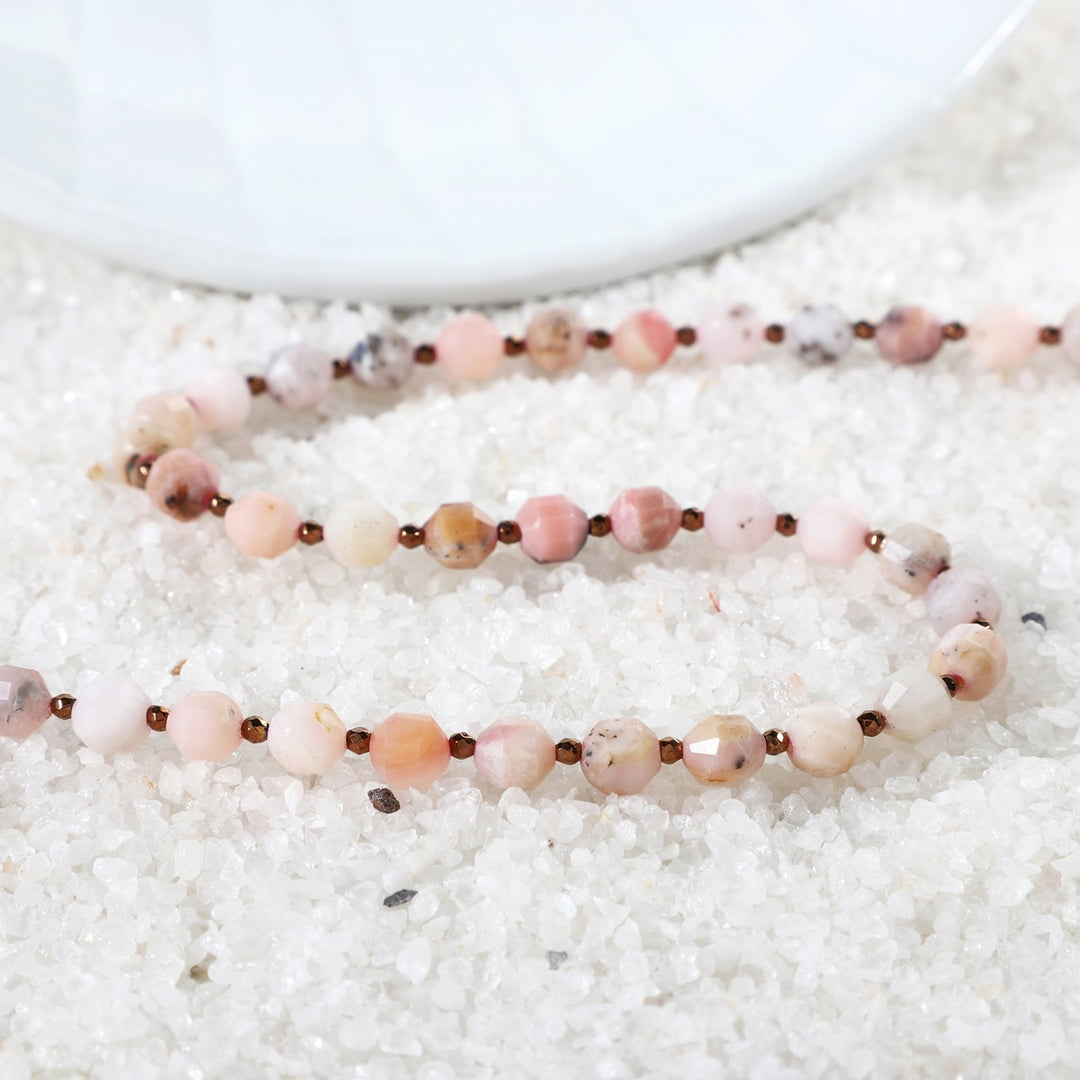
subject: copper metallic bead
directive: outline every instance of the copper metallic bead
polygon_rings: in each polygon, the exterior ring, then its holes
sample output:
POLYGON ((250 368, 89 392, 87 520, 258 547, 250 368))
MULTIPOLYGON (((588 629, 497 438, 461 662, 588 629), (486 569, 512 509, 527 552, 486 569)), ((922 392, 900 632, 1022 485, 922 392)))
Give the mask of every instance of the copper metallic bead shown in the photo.
POLYGON ((770 324, 765 329, 764 335, 766 340, 774 344, 778 344, 783 342, 785 335, 785 329, 783 325, 779 324, 770 324))
POLYGON ((662 763, 667 764, 673 764, 679 762, 682 758, 682 744, 681 740, 671 737, 667 737, 659 739, 660 755, 662 763))
POLYGON ((414 351, 414 359, 417 364, 431 364, 435 363, 437 358, 434 346, 430 344, 421 344, 416 347, 414 351))
POLYGON ((250 391, 253 396, 257 396, 265 393, 267 389, 266 379, 261 375, 248 375, 247 380, 250 391))
POLYGON ((769 729, 763 733, 766 743, 766 751, 767 755, 774 756, 782 754, 787 752, 790 746, 790 740, 786 732, 776 729, 769 729))
POLYGON ((399 530, 398 541, 401 546, 410 549, 414 549, 424 544, 424 528, 409 524, 405 524, 399 530))
POLYGON ((966 336, 967 330, 963 323, 955 322, 950 322, 943 327, 943 335, 947 340, 956 341, 963 339, 966 336))
POLYGON ((1056 345, 1060 344, 1061 338, 1061 328, 1054 326, 1045 326, 1040 329, 1039 339, 1041 343, 1047 345, 1056 345))
POLYGON ((697 340, 697 332, 695 327, 689 326, 678 327, 676 334, 676 339, 679 345, 686 346, 693 346, 697 340))
POLYGON ((951 697, 955 697, 961 687, 960 681, 954 676, 946 674, 941 676, 941 680, 945 686, 951 697))
POLYGON ((144 489, 155 459, 153 456, 135 454, 128 459, 124 469, 126 481, 129 485, 140 489, 144 489))
POLYGON ((52 715, 60 719, 66 720, 70 719, 72 708, 75 702, 75 698, 71 695, 67 694, 62 694, 52 697, 50 703, 50 708, 52 715))
POLYGON ((793 536, 796 532, 797 528, 797 518, 793 515, 789 513, 782 513, 777 515, 776 524, 776 532, 781 535, 787 537, 793 536))
POLYGON ((368 797, 376 811, 385 814, 391 814, 400 810, 400 803, 391 789, 384 787, 378 787, 368 791, 368 797))
POLYGON ((702 529, 704 524, 704 513, 700 508, 691 507, 683 510, 681 526, 684 530, 693 532, 702 529))
POLYGON ((874 337, 875 331, 875 325, 867 320, 860 320, 852 324, 852 329, 855 337, 861 340, 868 340, 874 337))
POLYGON ((265 720, 256 715, 244 718, 241 727, 241 735, 243 739, 251 743, 260 743, 265 742, 268 736, 269 727, 265 720))
POLYGON ((146 718, 147 726, 152 730, 158 732, 165 731, 169 714, 169 710, 163 706, 157 705, 151 705, 147 710, 146 718))
POLYGON ((875 554, 880 553, 887 539, 886 534, 880 530, 874 530, 866 534, 865 543, 867 548, 875 554))
POLYGON ((571 765, 579 763, 581 756, 581 745, 579 740, 567 738, 562 740, 556 744, 556 760, 562 764, 571 765))
POLYGON ((885 716, 881 713, 875 710, 867 710, 858 715, 857 720, 863 732, 864 736, 871 737, 878 735, 885 730, 887 723, 885 716))
POLYGON ((332 369, 334 379, 339 379, 347 377, 352 373, 352 366, 351 361, 347 358, 338 358, 333 361, 332 369))
POLYGON ((600 329, 590 330, 586 338, 588 347, 600 350, 609 348, 611 346, 612 336, 608 331, 600 329))
POLYGON ((223 517, 231 504, 232 500, 226 496, 219 494, 214 494, 209 500, 207 506, 210 513, 218 517, 223 517))
POLYGON ((521 355, 525 350, 525 344, 524 339, 508 336, 504 338, 504 355, 512 357, 521 355))
POLYGON ((514 544, 520 542, 522 535, 520 526, 514 521, 509 520, 500 522, 497 527, 497 537, 500 542, 506 544, 514 544))
POLYGON ((605 537, 611 533, 611 521, 609 516, 605 514, 598 514, 589 519, 589 535, 595 537, 605 537))
POLYGON ((461 760, 469 758, 473 756, 475 748, 475 739, 466 733, 459 732, 454 734, 449 737, 449 744, 451 757, 461 760))
POLYGON ((316 522, 308 521, 302 523, 298 530, 298 539, 303 543, 307 545, 314 545, 323 541, 323 526, 316 522))
POLYGON ((367 753, 369 750, 371 732, 366 729, 360 728, 352 728, 346 734, 346 744, 347 750, 355 754, 360 755, 367 753))

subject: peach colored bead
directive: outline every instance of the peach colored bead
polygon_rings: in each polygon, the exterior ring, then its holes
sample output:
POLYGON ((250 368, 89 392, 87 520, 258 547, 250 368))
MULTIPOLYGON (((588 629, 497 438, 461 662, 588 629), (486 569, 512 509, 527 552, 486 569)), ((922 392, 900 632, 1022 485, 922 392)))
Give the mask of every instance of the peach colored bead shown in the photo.
POLYGON ((716 493, 705 507, 704 530, 715 546, 722 551, 734 553, 751 553, 763 545, 775 534, 777 514, 775 506, 763 495, 753 488, 741 487, 716 493))
POLYGON ((300 775, 321 775, 329 771, 346 753, 346 733, 344 725, 334 710, 327 704, 301 700, 296 700, 283 707, 271 718, 267 740, 268 749, 274 758, 288 771, 300 775))
POLYGON ((442 328, 435 342, 437 361, 449 372, 458 377, 468 379, 484 379, 494 374, 502 362, 504 355, 503 338, 492 321, 478 312, 466 311, 453 317, 442 328))
POLYGON ((36 731, 51 715, 51 696, 40 674, 34 670, 4 664, 0 669, 0 736, 22 739, 36 731))
POLYGON ((977 569, 965 567, 954 567, 939 573, 928 586, 925 593, 926 610, 931 624, 936 633, 943 634, 957 624, 978 622, 998 623, 1001 615, 1001 601, 999 595, 985 574, 977 569))
POLYGON ((246 378, 240 371, 229 367, 198 372, 189 380, 184 392, 195 412, 199 426, 204 430, 210 432, 238 430, 244 426, 250 414, 252 399, 250 388, 246 378))
POLYGON ((646 487, 635 489, 628 489, 618 494, 609 511, 612 534, 621 546, 633 552, 642 553, 657 551, 668 546, 681 527, 682 519, 682 509, 676 501, 659 487, 646 487))
POLYGON ((1006 673, 1008 660, 1005 648, 997 634, 990 628, 977 624, 960 624, 949 630, 940 640, 929 660, 929 670, 939 677, 950 676, 957 681, 958 688, 954 696, 960 701, 981 701, 998 685, 1006 673))
POLYGON ((225 694, 214 691, 196 691, 186 695, 170 710, 166 726, 166 733, 184 757, 190 760, 222 762, 240 746, 243 715, 239 706, 225 694))
POLYGON ((993 369, 1002 372, 1020 367, 1037 349, 1040 338, 1039 325, 1027 309, 1018 304, 996 304, 983 309, 969 325, 967 337, 972 352, 993 369))
POLYGON ((177 449, 166 452, 154 461, 146 481, 145 490, 152 503, 162 512, 180 521, 193 520, 205 513, 211 497, 219 492, 220 476, 215 467, 190 449, 177 449))
POLYGON ((425 790, 446 771, 450 758, 449 740, 431 716, 409 713, 395 713, 380 723, 372 733, 369 745, 369 751, 373 766, 381 778, 390 785, 425 790))
POLYGON ((530 558, 539 563, 553 563, 573 559, 584 546, 588 533, 588 519, 585 511, 563 495, 551 495, 530 498, 523 504, 515 519, 521 530, 521 549, 530 558))
POLYGON ((72 708, 70 722, 75 735, 89 748, 100 755, 133 751, 143 743, 150 733, 145 718, 152 701, 133 679, 107 674, 97 679, 80 692, 72 708))
POLYGON ((636 718, 618 718, 599 722, 593 727, 581 742, 581 767, 587 780, 598 790, 608 794, 628 795, 641 792, 659 770, 661 765, 659 742, 654 732, 636 718))
POLYGON ((553 769, 556 759, 556 745, 542 725, 531 719, 514 717, 500 719, 486 729, 477 737, 474 752, 474 764, 482 777, 499 789, 516 787, 529 791, 538 785, 553 769))
POLYGON ((677 344, 676 331, 670 322, 658 312, 650 309, 634 313, 622 321, 616 329, 612 338, 611 347, 615 356, 623 365, 636 372, 643 373, 653 371, 664 365, 670 358, 677 344))
POLYGON ((891 309, 875 329, 875 343, 881 356, 895 365, 925 364, 935 356, 944 343, 944 327, 939 318, 922 306, 902 306, 891 309))
POLYGON ((497 531, 494 521, 469 502, 442 504, 424 525, 425 550, 443 566, 453 569, 472 569, 480 565, 494 550, 497 540, 497 531))
POLYGON ((750 305, 718 302, 710 306, 703 315, 697 327, 697 343, 706 359, 717 364, 743 363, 749 361, 761 348, 764 342, 765 323, 750 305))
POLYGON ((829 498, 822 500, 803 511, 798 518, 796 536, 807 557, 813 560, 833 565, 843 565, 852 561, 865 550, 865 540, 870 528, 862 513, 857 508, 838 499, 829 498))
POLYGON ((122 439, 121 450, 124 462, 134 454, 150 456, 158 456, 172 449, 190 447, 194 442, 197 432, 196 414, 191 404, 181 393, 161 393, 140 400, 136 405, 122 439))
POLYGON ((802 771, 816 777, 831 777, 845 772, 854 764, 862 750, 864 735, 857 719, 830 702, 819 702, 795 710, 788 721, 789 756, 793 764, 802 771))
POLYGON ((766 742, 762 733, 756 730, 746 717, 739 715, 713 715, 699 722, 682 740, 682 760, 687 769, 696 779, 706 784, 732 785, 745 780, 760 768, 766 758, 766 742))
POLYGON ((301 521, 298 513, 289 501, 281 496, 260 491, 255 491, 228 506, 224 518, 225 533, 242 554, 263 558, 274 558, 295 546, 301 521))
POLYGON ((552 374, 577 364, 585 354, 587 346, 587 330, 578 315, 569 309, 555 308, 538 312, 530 322, 524 338, 525 350, 531 361, 543 371, 552 374))

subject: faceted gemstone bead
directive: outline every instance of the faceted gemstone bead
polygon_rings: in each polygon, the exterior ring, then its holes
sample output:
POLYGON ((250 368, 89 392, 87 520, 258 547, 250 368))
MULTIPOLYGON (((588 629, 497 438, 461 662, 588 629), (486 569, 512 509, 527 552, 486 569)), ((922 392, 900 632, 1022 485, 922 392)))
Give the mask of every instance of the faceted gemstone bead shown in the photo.
POLYGON ((451 318, 442 328, 436 340, 436 353, 438 361, 452 375, 467 379, 482 379, 493 375, 502 363, 504 355, 504 345, 502 336, 492 321, 478 312, 466 311, 451 318))
POLYGON ((760 768, 766 757, 766 742, 764 736, 754 728, 747 718, 739 715, 713 715, 699 722, 682 740, 682 761, 690 773, 702 783, 728 785, 739 783, 753 774, 760 768))
POLYGON ((710 539, 719 550, 734 553, 749 553, 755 551, 768 541, 775 532, 777 512, 773 504, 754 488, 740 487, 716 493, 706 505, 704 528, 710 539))
POLYGON ((226 695, 216 691, 196 691, 188 694, 172 707, 167 720, 166 733, 186 759, 222 762, 240 746, 243 714, 238 704, 226 695))
POLYGON ((609 794, 627 795, 641 792, 660 769, 661 761, 659 742, 654 732, 636 718, 618 718, 598 722, 582 740, 580 764, 586 778, 599 791, 609 794))
POLYGON ((262 558, 273 558, 285 552, 296 544, 301 521, 298 513, 289 501, 281 496, 260 491, 255 491, 231 504, 226 511, 224 521, 226 534, 241 553, 262 558))
POLYGON ((389 785, 425 790, 446 771, 450 758, 449 740, 431 716, 409 713, 395 713, 380 723, 372 733, 369 745, 369 752, 374 768, 382 779, 389 785))
POLYGON ((40 674, 34 670, 4 664, 0 669, 0 735, 20 739, 29 736, 51 716, 51 696, 40 674))
POLYGON ((566 496, 560 494, 529 498, 515 517, 521 532, 521 549, 528 557, 539 563, 551 563, 572 560, 584 546, 588 533, 588 518, 584 510, 570 501, 566 496))
POLYGON ((835 362, 841 358, 851 349, 854 339, 852 327, 841 311, 833 305, 811 305, 803 308, 792 317, 786 326, 784 339, 788 349, 807 364, 818 365, 835 362))
POLYGON ((414 350, 408 339, 394 327, 387 326, 377 332, 369 334, 355 346, 349 356, 352 375, 362 385, 372 390, 383 391, 395 389, 404 385, 411 377, 415 368, 414 350))
POLYGON ((715 364, 743 363, 751 359, 763 346, 765 331, 765 323, 753 308, 746 304, 717 302, 706 309, 697 327, 697 343, 706 359, 715 364))
POLYGON ((185 388, 184 395, 194 409, 199 427, 208 432, 225 432, 238 430, 243 427, 249 416, 252 403, 251 391, 246 377, 236 368, 221 368, 201 371, 192 376, 185 388))
POLYGON ((838 499, 828 498, 814 504, 803 511, 799 517, 796 536, 807 557, 813 560, 833 565, 844 565, 854 560, 864 551, 869 525, 862 513, 855 507, 838 499))
POLYGON ((121 452, 125 462, 131 455, 158 456, 172 449, 190 447, 194 442, 197 432, 197 423, 195 411, 190 402, 180 393, 162 393, 145 398, 137 403, 122 438, 121 452))
POLYGON ((469 502, 442 504, 424 525, 424 545, 427 552, 443 566, 453 569, 472 569, 480 565, 494 550, 497 540, 497 529, 494 521, 469 502))
POLYGON ((967 336, 972 352, 993 369, 1002 372, 1020 367, 1036 350, 1040 341, 1039 325, 1027 309, 1018 304, 996 304, 983 309, 969 325, 967 336))
POLYGON ((1068 312, 1061 326, 1060 344, 1066 356, 1074 363, 1080 363, 1080 305, 1076 305, 1068 312))
POLYGON ((334 378, 332 358, 324 351, 305 344, 293 344, 276 350, 270 357, 265 375, 267 391, 284 407, 295 410, 310 408, 320 404, 329 391, 334 378))
POLYGON ((145 492, 158 510, 180 521, 193 520, 205 513, 211 497, 219 492, 220 477, 216 468, 191 449, 176 449, 167 452, 154 460, 145 485, 145 492))
POLYGON ((151 701, 139 685, 132 679, 114 675, 105 675, 97 679, 79 693, 71 711, 71 725, 77 737, 89 748, 100 755, 133 751, 143 743, 149 734, 146 717, 151 701))
POLYGON ((329 771, 346 753, 346 733, 344 725, 334 710, 327 704, 301 700, 295 700, 281 708, 271 719, 267 740, 268 748, 273 757, 288 771, 300 775, 321 775, 329 771))
POLYGON ((611 347, 618 361, 633 371, 643 373, 653 371, 664 365, 670 358, 677 344, 676 329, 660 312, 648 309, 630 315, 622 321, 616 329, 612 338, 611 347))
POLYGON ((982 700, 995 688, 1005 675, 1007 667, 1007 653, 998 635, 990 628, 977 624, 961 624, 953 627, 944 634, 930 657, 929 670, 938 677, 951 676, 959 686, 954 697, 968 702, 982 700))
POLYGON ((399 522, 386 510, 371 499, 354 499, 339 503, 323 522, 323 540, 330 553, 337 561, 346 566, 375 566, 389 557, 398 544, 399 522))
POLYGON ((910 523, 901 526, 889 533, 880 553, 882 575, 888 582, 913 595, 922 595, 934 579, 949 567, 950 547, 946 538, 939 533, 919 524, 910 523))
POLYGON ((999 621, 1001 613, 1001 601, 999 595, 983 572, 972 568, 954 567, 939 574, 928 586, 925 595, 925 601, 930 622, 936 633, 943 634, 954 626, 964 623, 983 622, 995 624, 999 621))
POLYGON ((676 501, 658 486, 624 490, 618 495, 609 511, 612 534, 621 546, 632 552, 641 553, 657 551, 668 546, 682 525, 682 509, 676 501))
POLYGON ((538 312, 530 322, 524 338, 525 348, 530 360, 540 369, 551 374, 576 365, 585 354, 587 345, 587 330, 579 316, 569 309, 554 308, 538 312))
POLYGON ((862 749, 864 737, 862 729, 856 718, 832 703, 819 702, 794 710, 785 728, 789 739, 789 754, 794 766, 814 777, 831 777, 847 771, 856 761, 862 749))
POLYGON ((952 699, 942 680, 927 669, 926 665, 914 664, 905 667, 887 677, 876 689, 871 708, 882 713, 886 718, 886 731, 908 742, 916 742, 944 728, 949 722, 952 712, 952 699))
POLYGON ((501 719, 487 728, 477 737, 473 755, 476 768, 482 777, 499 789, 517 787, 528 791, 534 788, 551 772, 556 760, 556 745, 542 725, 531 719, 514 717, 501 719))
POLYGON ((896 365, 920 364, 931 360, 941 348, 945 340, 943 323, 933 313, 921 306, 902 306, 891 309, 875 329, 875 341, 880 354, 887 360, 896 365))

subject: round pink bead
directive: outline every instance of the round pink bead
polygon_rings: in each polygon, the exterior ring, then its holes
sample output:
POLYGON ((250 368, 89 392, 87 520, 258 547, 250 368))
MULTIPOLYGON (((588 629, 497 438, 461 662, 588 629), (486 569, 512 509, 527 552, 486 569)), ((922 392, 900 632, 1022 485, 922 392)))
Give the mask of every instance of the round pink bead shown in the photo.
POLYGON ((276 350, 270 357, 265 375, 266 387, 271 396, 286 408, 296 410, 310 408, 319 404, 327 395, 334 379, 332 358, 321 350, 305 344, 293 344, 276 350))
POLYGON ((34 670, 4 664, 0 669, 0 736, 23 739, 36 731, 51 715, 51 696, 40 674, 34 670))
POLYGON ((658 369, 669 360, 677 344, 676 330, 664 316, 653 310, 645 310, 632 314, 622 321, 616 329, 611 342, 611 347, 617 359, 625 366, 636 372, 643 373, 658 369))
POLYGON ((807 557, 813 560, 834 565, 842 565, 855 560, 865 549, 865 542, 869 527, 862 513, 855 507, 840 500, 831 498, 820 501, 808 508, 798 518, 796 535, 807 557))
POLYGON ((450 758, 449 740, 431 716, 408 713, 395 713, 380 723, 371 734, 369 752, 373 766, 381 778, 390 785, 426 790, 447 768, 450 758))
POLYGON ((935 633, 943 634, 958 624, 981 622, 996 624, 1001 617, 1001 601, 999 595, 985 574, 977 569, 964 567, 953 567, 938 574, 929 584, 924 595, 928 616, 935 633))
POLYGON ((289 501, 280 496, 260 491, 255 491, 231 504, 226 511, 224 521, 226 534, 242 554, 263 558, 274 558, 295 546, 301 521, 298 513, 289 501))
POLYGON ((583 322, 575 313, 566 309, 556 308, 542 311, 535 315, 528 326, 524 340, 525 349, 531 361, 542 370, 550 374, 575 365, 583 358, 587 347, 587 331, 583 322))
POLYGON ((609 509, 612 534, 621 546, 635 553, 653 552, 665 548, 672 540, 681 527, 682 519, 682 509, 676 501, 659 487, 646 487, 622 491, 609 509))
POLYGON ((967 335, 972 351, 990 367, 1002 372, 1018 368, 1031 356, 1039 345, 1040 335, 1039 325, 1027 309, 1018 304, 997 304, 983 309, 970 324, 967 335))
POLYGON ((290 772, 302 775, 321 775, 329 771, 346 753, 346 732, 342 722, 334 710, 327 704, 298 700, 282 707, 270 720, 267 742, 268 748, 273 757, 290 772))
POLYGON ((185 396, 193 408, 200 427, 207 432, 239 430, 246 423, 251 409, 252 397, 247 378, 239 371, 230 367, 203 371, 195 374, 189 381, 185 389, 185 396))
POLYGON ((170 710, 166 725, 166 733, 186 759, 222 762, 240 746, 243 715, 239 706, 225 694, 214 691, 196 691, 186 695, 170 710))
POLYGON ((932 313, 921 306, 902 306, 891 309, 875 329, 875 342, 880 353, 885 359, 896 365, 918 364, 930 361, 941 348, 945 339, 943 323, 932 313))
POLYGON ((516 517, 521 533, 521 549, 528 557, 539 563, 553 563, 573 559, 584 546, 588 533, 588 519, 585 511, 562 494, 529 498, 522 506, 516 517))
POLYGON ((718 303, 707 308, 697 328, 697 343, 706 359, 716 364, 743 363, 749 360, 760 350, 764 341, 765 323, 753 308, 745 304, 718 303))
POLYGON ((609 794, 628 795, 641 792, 659 770, 661 765, 659 742, 655 733, 636 718, 619 718, 598 722, 581 742, 581 767, 589 783, 600 791, 609 794))
POLYGON ((704 528, 711 541, 722 551, 737 553, 751 553, 767 542, 775 532, 777 515, 776 507, 764 496, 752 488, 736 488, 716 493, 705 507, 704 528))
POLYGON ((180 521, 194 520, 206 512, 211 497, 219 492, 220 478, 217 469, 194 451, 187 449, 175 449, 167 452, 154 461, 146 481, 145 490, 152 503, 162 512, 180 521))
POLYGON ((474 750, 474 763, 480 775, 494 786, 501 789, 517 787, 527 791, 535 787, 553 770, 556 759, 555 743, 542 726, 534 720, 523 718, 504 718, 491 725, 477 737, 474 750))
POLYGON ((503 338, 492 321, 478 312, 466 311, 453 317, 442 328, 435 342, 437 361, 449 372, 458 377, 468 379, 482 379, 493 375, 502 362, 504 354, 503 338))
POLYGON ((100 677, 79 693, 71 712, 71 726, 77 737, 90 749, 100 754, 128 752, 137 749, 146 739, 150 730, 146 722, 147 711, 151 704, 149 697, 133 679, 113 675, 100 677))
POLYGON ((766 740, 745 717, 738 715, 715 715, 702 720, 682 739, 682 760, 688 771, 701 782, 709 784, 732 785, 745 780, 760 768, 766 758, 766 740))

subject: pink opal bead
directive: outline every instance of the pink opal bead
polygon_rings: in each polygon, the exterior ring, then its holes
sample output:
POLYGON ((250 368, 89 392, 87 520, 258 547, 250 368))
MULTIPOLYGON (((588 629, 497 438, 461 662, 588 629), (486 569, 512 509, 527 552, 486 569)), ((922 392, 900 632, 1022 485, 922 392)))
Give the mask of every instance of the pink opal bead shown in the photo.
POLYGON ((593 787, 607 794, 629 795, 641 792, 661 767, 659 740, 653 731, 636 718, 619 718, 598 722, 582 740, 580 764, 586 778, 593 787))
POLYGON ((165 732, 186 759, 223 762, 240 746, 243 715, 239 705, 226 695, 216 691, 196 691, 188 694, 173 706, 169 713, 165 732))
POLYGON ((255 491, 231 504, 226 511, 224 521, 226 534, 242 554, 263 558, 274 558, 296 545, 301 518, 289 501, 280 496, 260 491, 255 491))
POLYGON ((949 568, 950 547, 946 538, 939 533, 919 524, 907 523, 890 532, 880 552, 882 576, 892 584, 913 595, 923 594, 935 578, 949 568))
POLYGON ((393 553, 398 544, 399 522, 386 510, 373 500, 356 499, 339 502, 323 522, 324 544, 332 556, 343 565, 370 567, 381 563, 393 553))
POLYGON ((843 565, 855 560, 865 549, 865 542, 869 529, 866 519, 857 508, 840 500, 829 498, 821 501, 804 510, 798 519, 796 536, 807 557, 813 560, 833 565, 843 565))
POLYGON ((124 462, 133 455, 158 456, 172 449, 189 447, 194 443, 197 432, 197 421, 195 411, 191 404, 181 393, 162 393, 142 399, 135 406, 122 440, 121 451, 124 462))
POLYGON ((0 736, 22 739, 36 731, 51 715, 51 696, 40 674, 34 670, 4 664, 0 669, 0 736))
POLYGON ((764 343, 765 323, 753 308, 745 304, 715 303, 707 309, 697 327, 697 343, 706 359, 717 364, 743 363, 750 360, 760 349, 764 343))
POLYGON ((486 378, 494 374, 502 363, 504 355, 504 344, 502 336, 492 321, 478 312, 468 311, 454 316, 442 328, 435 342, 437 361, 450 373, 460 378, 476 380, 486 378))
POLYGON ((297 700, 282 707, 271 719, 267 739, 268 748, 273 757, 289 772, 302 775, 321 775, 329 771, 346 753, 346 733, 344 725, 334 710, 328 704, 297 700))
POLYGON ((551 495, 530 498, 522 506, 515 519, 521 531, 521 549, 530 558, 539 563, 553 563, 571 560, 582 550, 588 535, 588 518, 585 511, 563 495, 551 495))
POLYGON ((525 349, 531 361, 540 369, 551 374, 576 365, 584 356, 587 346, 587 331, 584 324, 577 314, 567 309, 557 308, 538 312, 529 323, 524 339, 525 349))
POLYGON ((939 574, 928 586, 925 593, 925 602, 930 622, 936 633, 943 634, 958 624, 980 622, 996 624, 1001 617, 1001 601, 999 595, 985 574, 974 568, 959 567, 949 569, 939 574))
POLYGON ((1006 673, 1008 660, 1005 648, 997 634, 990 628, 977 624, 960 624, 949 630, 940 640, 929 660, 929 670, 938 677, 951 676, 957 683, 956 699, 964 701, 978 701, 986 697, 1000 682, 1006 673))
POLYGON ((682 509, 676 501, 659 487, 646 487, 621 491, 609 510, 612 534, 621 546, 635 553, 655 552, 668 546, 682 525, 682 509))
POLYGON ((187 449, 177 449, 166 452, 154 461, 145 485, 146 494, 158 510, 180 521, 192 521, 206 512, 211 497, 219 492, 220 478, 217 469, 194 451, 187 449))
POLYGON ((333 363, 331 357, 321 350, 305 344, 294 344, 278 349, 270 357, 265 376, 266 387, 271 396, 286 408, 293 410, 311 408, 321 403, 329 391, 333 381, 333 363))
POLYGON ((967 337, 972 352, 993 369, 1002 372, 1018 368, 1036 351, 1040 340, 1040 327, 1027 308, 1016 304, 996 304, 983 309, 969 325, 967 337))
POLYGON ((544 728, 535 720, 515 717, 501 719, 486 729, 477 737, 474 750, 474 763, 481 776, 500 790, 515 787, 531 791, 553 770, 556 759, 555 743, 544 728))
POLYGON ((682 740, 682 760, 688 771, 703 784, 732 785, 740 782, 752 775, 760 768, 766 758, 766 740, 745 717, 738 715, 713 715, 699 722, 682 740))
POLYGON ((755 551, 767 542, 776 530, 777 511, 774 505, 762 494, 751 488, 742 487, 716 493, 705 507, 704 529, 715 546, 722 551, 743 554, 755 551))
POLYGON ((875 329, 875 343, 882 357, 895 365, 905 365, 925 363, 932 359, 944 344, 944 328, 940 319, 922 306, 902 306, 891 309, 875 329))
POLYGON ((371 734, 369 752, 373 766, 381 778, 390 785, 425 790, 446 771, 450 758, 449 740, 431 716, 408 713, 395 713, 380 723, 371 734))
POLYGON ((916 742, 944 728, 952 717, 952 699, 942 680, 931 673, 925 664, 913 664, 891 674, 877 687, 871 707, 885 716, 887 733, 909 742, 916 742))
POLYGON ((786 726, 789 743, 789 756, 795 767, 814 777, 830 777, 841 774, 851 768, 861 752, 864 740, 863 731, 857 719, 830 702, 819 702, 794 710, 786 726))
POLYGON ((210 432, 225 432, 239 430, 248 420, 252 403, 252 397, 247 378, 239 371, 230 367, 203 371, 195 374, 189 381, 183 393, 193 408, 199 425, 204 430, 210 432))
POLYGON ((112 675, 106 675, 97 679, 79 693, 71 712, 71 726, 77 737, 90 749, 99 754, 131 752, 141 746, 150 732, 145 718, 152 701, 133 679, 112 675))
POLYGON ((640 373, 652 372, 664 365, 670 358, 677 344, 676 330, 670 322, 658 312, 650 309, 631 314, 618 325, 612 338, 611 348, 618 361, 633 371, 640 373))
POLYGON ((491 554, 497 544, 497 530, 493 520, 469 502, 442 504, 424 525, 424 549, 438 562, 447 568, 460 570, 476 568, 491 554))

